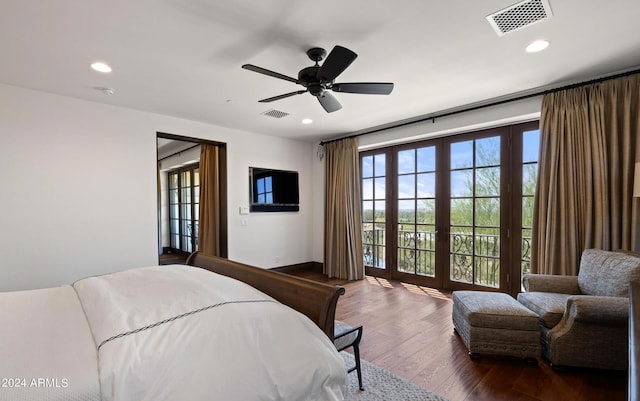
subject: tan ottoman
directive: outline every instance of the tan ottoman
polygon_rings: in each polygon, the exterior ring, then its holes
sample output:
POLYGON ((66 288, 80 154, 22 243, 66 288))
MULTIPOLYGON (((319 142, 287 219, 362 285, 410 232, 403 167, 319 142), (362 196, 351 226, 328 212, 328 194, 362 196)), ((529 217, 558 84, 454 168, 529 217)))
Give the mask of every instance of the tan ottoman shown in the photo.
POLYGON ((540 354, 540 333, 538 316, 507 294, 491 292, 473 291, 454 291, 452 318, 455 329, 463 340, 469 351, 469 356, 475 358, 483 354, 489 354, 511 356, 529 359, 536 359, 540 354))

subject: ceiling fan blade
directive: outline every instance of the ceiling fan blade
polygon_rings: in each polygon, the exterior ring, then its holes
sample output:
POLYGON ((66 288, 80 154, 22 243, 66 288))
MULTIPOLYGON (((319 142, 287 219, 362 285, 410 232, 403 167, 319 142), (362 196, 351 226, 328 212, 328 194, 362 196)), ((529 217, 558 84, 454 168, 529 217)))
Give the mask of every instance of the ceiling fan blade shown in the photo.
POLYGON ((325 82, 332 81, 346 69, 357 57, 356 53, 342 46, 335 46, 329 54, 320 69, 318 70, 317 77, 320 81, 325 82))
POLYGON ((301 90, 293 92, 292 92, 272 97, 260 100, 259 101, 259 102, 264 103, 270 102, 282 99, 289 97, 307 92, 307 90, 301 90))
POLYGON ((317 96, 320 103, 326 112, 330 113, 341 109, 342 105, 339 102, 330 92, 324 91, 321 95, 317 96))
POLYGON ((331 90, 338 92, 350 93, 365 94, 372 94, 387 95, 391 93, 394 87, 394 83, 337 83, 332 85, 331 90))
POLYGON ((250 64, 245 64, 241 66, 243 67, 241 68, 252 71, 266 75, 278 78, 289 81, 294 83, 298 83, 298 80, 292 77, 287 76, 267 69, 250 64))

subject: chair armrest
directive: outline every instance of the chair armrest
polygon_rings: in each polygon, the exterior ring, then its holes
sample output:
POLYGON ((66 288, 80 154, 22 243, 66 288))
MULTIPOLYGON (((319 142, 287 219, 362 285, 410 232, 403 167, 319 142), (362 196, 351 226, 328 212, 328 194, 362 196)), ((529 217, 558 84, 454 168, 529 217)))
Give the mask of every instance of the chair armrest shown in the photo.
POLYGON ((526 274, 523 278, 523 283, 524 287, 527 292, 546 292, 566 294, 580 294, 581 292, 578 283, 578 276, 572 276, 552 275, 544 274, 526 274))
POLYGON ((629 299, 625 297, 616 297, 598 296, 578 295, 567 298, 567 308, 565 314, 567 314, 576 321, 603 324, 628 324, 629 308, 629 299))

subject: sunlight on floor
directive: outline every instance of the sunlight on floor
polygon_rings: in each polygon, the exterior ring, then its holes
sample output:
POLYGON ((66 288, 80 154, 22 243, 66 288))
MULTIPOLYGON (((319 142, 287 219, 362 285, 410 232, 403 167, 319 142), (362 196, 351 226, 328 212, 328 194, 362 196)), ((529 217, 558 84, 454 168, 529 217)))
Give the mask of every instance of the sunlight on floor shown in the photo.
POLYGON ((451 300, 451 297, 444 293, 439 290, 427 287, 420 286, 412 284, 394 281, 393 283, 386 279, 377 277, 369 276, 365 276, 365 278, 369 284, 370 284, 387 288, 394 288, 394 283, 396 287, 398 284, 408 291, 415 294, 428 296, 439 299, 446 300, 451 300))
POLYGON ((380 286, 388 288, 394 288, 392 284, 387 280, 386 279, 369 276, 366 276, 366 280, 371 284, 380 286))
POLYGON ((445 300, 451 299, 438 290, 432 288, 419 286, 411 284, 405 283, 399 283, 410 292, 420 295, 426 295, 435 298, 445 300))

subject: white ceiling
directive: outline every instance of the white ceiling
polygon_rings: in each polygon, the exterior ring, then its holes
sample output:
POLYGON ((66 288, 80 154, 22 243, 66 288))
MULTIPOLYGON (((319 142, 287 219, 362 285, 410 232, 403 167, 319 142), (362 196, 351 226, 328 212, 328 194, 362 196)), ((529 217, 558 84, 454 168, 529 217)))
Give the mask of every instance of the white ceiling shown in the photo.
POLYGON ((370 0, 230 0, 74 0, 2 0, 0 23, 0 82, 9 84, 109 104, 200 121, 253 132, 312 141, 331 138, 482 101, 547 86, 580 81, 640 66, 640 0, 550 0, 553 17, 499 38, 485 17, 513 4, 515 0, 406 0, 392 1, 370 0), (379 81, 396 83, 393 93, 388 96, 336 93, 344 109, 328 114, 309 93, 266 104, 257 100, 301 89, 299 85, 242 69, 241 64, 250 63, 294 77, 301 68, 313 65, 304 52, 311 47, 322 47, 330 51, 336 43, 354 51, 360 56, 335 82, 379 81), (552 44, 546 51, 531 55, 523 50, 534 39, 547 39, 552 44), (91 71, 89 64, 100 59, 114 67, 109 75, 91 71), (260 115, 272 108, 291 114, 280 119, 260 115), (96 87, 113 88, 114 95, 103 94, 96 87), (315 120, 312 125, 301 125, 303 117, 315 120))

